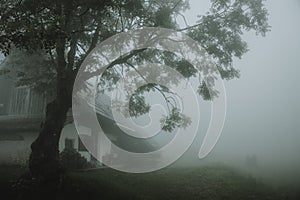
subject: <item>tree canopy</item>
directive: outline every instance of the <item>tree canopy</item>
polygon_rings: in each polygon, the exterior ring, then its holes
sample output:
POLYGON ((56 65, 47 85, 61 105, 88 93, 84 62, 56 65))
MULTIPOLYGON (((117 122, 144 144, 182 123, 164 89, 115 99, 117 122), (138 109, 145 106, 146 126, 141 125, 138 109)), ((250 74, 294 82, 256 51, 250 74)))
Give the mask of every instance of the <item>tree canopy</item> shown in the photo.
MULTIPOLYGON (((72 104, 72 90, 74 81, 80 67, 85 59, 99 43, 116 34, 146 27, 159 27, 172 29, 185 33, 200 44, 216 61, 217 66, 222 78, 228 80, 239 76, 239 71, 233 67, 233 57, 241 58, 248 50, 247 44, 242 38, 244 31, 253 31, 260 35, 264 36, 269 29, 267 18, 268 14, 264 4, 264 0, 211 0, 211 9, 203 15, 199 15, 197 23, 183 28, 177 24, 176 18, 180 17, 184 18, 183 14, 189 7, 188 0, 8 0, 1 3, 0 8, 0 50, 7 58, 6 65, 10 71, 15 65, 20 85, 27 85, 41 91, 52 90, 54 100, 47 105, 46 119, 42 125, 39 136, 32 146, 32 152, 29 165, 33 176, 53 179, 58 172, 58 156, 57 151, 60 134, 63 127, 67 112, 72 104)), ((102 90, 106 86, 113 87, 117 80, 122 76, 121 69, 126 68, 130 70, 139 71, 137 63, 148 61, 169 65, 187 78, 198 76, 198 72, 189 62, 169 52, 150 49, 143 49, 134 51, 112 63, 103 75, 103 82, 99 82, 102 90)), ((131 98, 132 108, 130 115, 139 115, 149 111, 149 107, 142 96, 144 92, 152 90, 159 92, 162 96, 171 94, 168 89, 159 85, 150 83, 138 89, 131 98)), ((172 103, 165 98, 170 107, 166 122, 165 130, 169 131, 180 126, 186 126, 187 122, 172 103)), ((210 100, 214 95, 208 92, 208 85, 199 78, 199 94, 205 99, 210 100)))
MULTIPOLYGON (((192 38, 200 43, 203 48, 217 60, 218 69, 223 79, 231 79, 239 76, 239 71, 233 68, 233 57, 241 58, 247 51, 247 44, 242 38, 244 31, 254 30, 257 34, 264 35, 269 29, 267 18, 268 13, 263 4, 263 0, 234 0, 212 0, 210 10, 204 15, 199 15, 196 25, 180 28, 175 18, 184 17, 183 12, 190 8, 187 0, 150 1, 140 0, 106 1, 84 0, 41 1, 29 0, 9 0, 1 5, 0 42, 0 50, 7 56, 6 71, 17 65, 18 85, 28 85, 40 91, 48 91, 55 96, 57 81, 58 76, 67 76, 71 80, 75 78, 77 71, 85 58, 92 51, 96 44, 118 33, 145 27, 157 27, 170 28, 187 34, 192 38)), ((198 71, 186 61, 178 58, 170 53, 156 50, 146 50, 129 57, 123 64, 132 69, 137 60, 145 60, 168 64, 188 78, 197 75, 198 71)), ((149 106, 145 104, 144 99, 138 93, 131 98, 137 103, 130 114, 142 114, 149 111, 149 106)), ((121 76, 116 70, 110 69, 104 74, 107 82, 112 86, 121 76)), ((204 99, 211 99, 206 84, 202 80, 199 84, 199 92, 204 99)), ((157 86, 149 85, 145 89, 153 88, 157 90, 157 86)))

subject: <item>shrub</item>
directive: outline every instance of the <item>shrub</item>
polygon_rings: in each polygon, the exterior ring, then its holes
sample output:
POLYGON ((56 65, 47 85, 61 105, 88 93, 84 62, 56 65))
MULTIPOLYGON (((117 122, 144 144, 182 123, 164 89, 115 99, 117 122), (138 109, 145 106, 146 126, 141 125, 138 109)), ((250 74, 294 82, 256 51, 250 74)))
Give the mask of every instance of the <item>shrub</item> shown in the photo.
POLYGON ((91 164, 82 156, 81 156, 79 152, 74 149, 64 149, 60 154, 60 161, 63 168, 69 170, 83 169, 91 167, 91 164))

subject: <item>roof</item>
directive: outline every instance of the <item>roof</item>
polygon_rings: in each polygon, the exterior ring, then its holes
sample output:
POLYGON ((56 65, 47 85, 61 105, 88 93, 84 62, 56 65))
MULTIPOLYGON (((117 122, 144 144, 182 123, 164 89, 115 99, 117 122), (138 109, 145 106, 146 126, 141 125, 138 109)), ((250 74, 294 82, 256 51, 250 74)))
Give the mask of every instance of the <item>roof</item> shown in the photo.
POLYGON ((156 142, 152 139, 135 138, 123 132, 116 123, 115 121, 108 118, 102 115, 98 115, 98 120, 100 124, 102 129, 107 136, 114 144, 123 149, 129 151, 139 153, 143 153, 150 152, 155 150, 156 142))
MULTIPOLYGON (((138 153, 143 153, 150 152, 155 150, 157 145, 156 141, 152 138, 142 139, 144 138, 137 138, 129 135, 122 130, 119 126, 114 119, 111 108, 111 100, 109 96, 105 94, 101 93, 97 95, 95 102, 95 108, 97 115, 98 121, 102 129, 109 139, 116 145, 125 150, 138 153)), ((87 123, 86 126, 89 126, 90 119, 88 118, 92 116, 87 113, 82 113, 82 116, 80 120, 84 123, 87 123)), ((93 106, 90 102, 88 106, 93 106)), ((88 108, 84 110, 91 110, 91 108, 88 108)))
MULTIPOLYGON (((157 144, 153 138, 145 139, 132 137, 127 134, 122 130, 119 127, 113 119, 112 114, 110 107, 110 98, 106 95, 104 95, 97 98, 97 114, 98 120, 103 130, 114 144, 124 149, 132 152, 141 153, 154 151, 157 144)), ((4 134, 24 132, 33 131, 39 131, 41 123, 44 117, 40 115, 36 115, 34 116, 0 116, 0 135, 4 135, 4 134)), ((83 116, 87 123, 90 120, 85 117, 86 112, 83 116)), ((71 115, 68 121, 70 122, 71 115)))

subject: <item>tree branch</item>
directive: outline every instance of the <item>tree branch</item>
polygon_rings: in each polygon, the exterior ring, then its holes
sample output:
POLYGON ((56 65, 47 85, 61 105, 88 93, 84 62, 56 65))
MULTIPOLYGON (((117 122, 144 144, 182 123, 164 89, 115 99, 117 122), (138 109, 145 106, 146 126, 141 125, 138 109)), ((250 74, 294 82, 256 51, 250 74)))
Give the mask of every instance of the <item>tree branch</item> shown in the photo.
POLYGON ((75 57, 77 49, 77 45, 78 39, 77 35, 76 35, 72 37, 70 43, 70 49, 67 56, 68 62, 67 67, 68 69, 72 69, 74 64, 75 57))
MULTIPOLYGON (((124 56, 121 56, 109 64, 105 69, 107 69, 111 68, 116 65, 126 63, 126 61, 139 53, 140 53, 146 50, 148 48, 141 48, 143 49, 139 49, 131 51, 130 53, 124 56)), ((99 69, 95 70, 97 71, 91 72, 84 72, 81 76, 87 80, 92 77, 100 75, 102 72, 103 74, 103 68, 99 69)))
MULTIPOLYGON (((175 93, 161 90, 158 86, 157 88, 157 84, 154 84, 153 87, 154 88, 162 95, 165 100, 166 101, 169 112, 171 112, 171 110, 169 106, 169 103, 173 108, 177 107, 176 105, 176 101, 171 97, 169 96, 168 98, 165 94, 165 92, 175 95, 176 95, 175 93), (173 105, 171 101, 168 99, 172 99, 174 101, 175 105, 173 105)), ((128 62, 124 63, 128 65, 135 70, 144 81, 148 84, 150 83, 140 72, 135 66, 128 62)))
POLYGON ((177 29, 176 31, 181 32, 183 31, 192 29, 202 25, 202 23, 199 23, 192 26, 189 26, 181 29, 177 29))

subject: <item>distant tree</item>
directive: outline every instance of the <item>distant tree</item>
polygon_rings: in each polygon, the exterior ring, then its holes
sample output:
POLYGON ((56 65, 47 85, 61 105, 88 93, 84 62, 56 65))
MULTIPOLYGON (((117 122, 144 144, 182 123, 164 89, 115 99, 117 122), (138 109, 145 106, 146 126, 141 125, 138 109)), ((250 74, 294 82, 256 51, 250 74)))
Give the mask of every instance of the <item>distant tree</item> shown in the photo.
MULTIPOLYGON (((267 21, 267 13, 262 0, 211 0, 211 8, 209 12, 199 17, 197 24, 180 29, 175 19, 179 17, 183 17, 182 13, 189 8, 187 0, 105 0, 101 1, 97 0, 8 0, 0 4, 0 50, 12 60, 17 60, 19 65, 28 55, 37 62, 28 62, 28 66, 20 78, 22 84, 34 86, 38 80, 37 88, 42 86, 54 88, 54 100, 47 105, 46 116, 38 137, 31 146, 32 151, 29 164, 31 174, 36 180, 56 183, 60 180, 61 172, 59 165, 59 157, 58 146, 60 135, 66 119, 66 115, 72 103, 72 87, 79 68, 83 61, 98 43, 116 34, 124 31, 138 29, 142 27, 161 27, 175 29, 180 32, 184 32, 197 41, 217 60, 217 65, 223 79, 231 79, 239 76, 239 72, 232 66, 233 57, 240 58, 247 50, 247 44, 241 37, 244 31, 254 30, 258 34, 265 35, 269 28, 267 21), (19 57, 11 51, 12 46, 25 54, 19 57)), ((145 50, 132 52, 117 64, 124 64, 130 68, 134 67, 129 61, 139 58, 150 60, 158 57, 145 55, 160 55, 160 61, 169 61, 175 69, 188 78, 194 76, 197 72, 184 60, 174 59, 172 55, 158 51, 145 50)), ((199 85, 199 93, 206 99, 210 99, 206 86, 202 81, 199 85)), ((107 70, 106 75, 107 82, 114 83, 114 70, 107 70)), ((133 115, 147 112, 146 105, 142 102, 142 106, 131 106, 139 108, 141 112, 132 112, 133 115)), ((178 119, 178 113, 172 111, 168 119, 178 119)), ((165 130, 171 130, 177 126, 171 123, 165 130)), ((157 85, 148 85, 148 88, 157 89, 157 85)), ((160 89, 163 93, 168 91, 160 89)))
POLYGON ((16 86, 28 86, 34 90, 39 93, 46 93, 48 97, 54 96, 55 92, 56 72, 54 63, 49 56, 43 49, 32 51, 26 51, 15 48, 11 48, 10 53, 6 57, 1 64, 2 70, 1 68, 0 74, 6 75, 15 80, 16 86))

